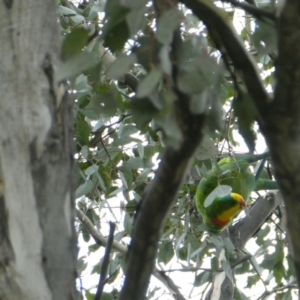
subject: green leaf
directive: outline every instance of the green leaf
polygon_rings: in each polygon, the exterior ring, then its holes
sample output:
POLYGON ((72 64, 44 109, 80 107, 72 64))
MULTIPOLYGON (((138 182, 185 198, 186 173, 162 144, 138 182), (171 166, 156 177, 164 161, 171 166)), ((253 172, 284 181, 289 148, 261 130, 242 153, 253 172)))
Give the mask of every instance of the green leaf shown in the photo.
POLYGON ((243 292, 239 290, 235 287, 234 290, 234 299, 237 300, 249 300, 249 296, 248 298, 243 292))
POLYGON ((139 45, 133 48, 132 51, 136 54, 138 58, 138 62, 149 72, 154 68, 152 67, 160 64, 160 57, 161 45, 156 38, 152 35, 150 36, 143 36, 139 37, 137 41, 139 45))
POLYGON ((262 246, 264 243, 265 238, 270 232, 270 226, 265 226, 260 230, 259 230, 256 236, 256 243, 260 246, 262 246))
POLYGON ((248 276, 247 279, 247 283, 246 287, 249 288, 250 288, 256 284, 260 279, 260 277, 256 274, 252 276, 248 276))
POLYGON ((123 179, 126 183, 127 189, 131 189, 132 187, 133 181, 132 170, 128 167, 125 166, 127 165, 124 165, 119 168, 121 172, 123 177, 122 181, 123 183, 123 179))
POLYGON ((149 123, 157 112, 157 110, 154 106, 149 100, 150 99, 142 98, 144 99, 133 98, 131 101, 130 106, 132 113, 132 119, 133 121, 136 125, 138 129, 144 129, 149 123))
POLYGON ((124 228, 126 232, 126 233, 130 235, 132 230, 132 220, 129 214, 126 211, 124 219, 124 228))
POLYGON ((137 33, 145 27, 147 21, 145 17, 146 8, 147 7, 143 6, 135 9, 133 9, 127 14, 126 18, 126 22, 127 22, 130 34, 130 37, 134 37, 137 33))
POLYGON ((87 300, 94 300, 95 298, 95 294, 90 292, 91 291, 85 291, 85 296, 87 300))
POLYGON ((206 113, 208 108, 209 108, 209 105, 212 101, 210 89, 204 89, 201 93, 193 95, 191 98, 190 105, 190 111, 195 114, 202 114, 206 113))
POLYGON ((129 37, 129 30, 126 22, 125 21, 115 26, 105 37, 105 39, 104 46, 109 48, 110 50, 114 52, 122 50, 125 44, 129 37))
POLYGON ((128 26, 126 20, 126 16, 130 10, 120 5, 119 0, 112 0, 106 1, 105 12, 105 20, 102 32, 102 37, 104 41, 104 47, 108 47, 113 52, 121 50, 129 37, 129 31, 128 26))
POLYGON ((65 62, 66 61, 72 57, 81 53, 83 49, 86 45, 88 39, 89 33, 88 31, 82 28, 74 28, 65 38, 62 45, 62 58, 65 62))
POLYGON ((77 269, 76 269, 79 274, 80 274, 86 269, 87 265, 86 261, 85 263, 86 256, 81 256, 81 257, 77 259, 77 269))
POLYGON ((75 135, 78 143, 83 146, 88 144, 89 142, 90 128, 88 124, 84 118, 80 117, 81 118, 78 118, 76 123, 75 126, 75 135))
POLYGON ((290 290, 286 290, 282 299, 283 300, 292 300, 293 299, 292 295, 292 291, 290 290))
POLYGON ((96 172, 98 172, 99 166, 95 165, 92 165, 85 170, 85 174, 87 177, 88 178, 93 174, 96 172))
POLYGON ((151 160, 143 159, 139 157, 133 157, 128 160, 128 161, 124 163, 124 166, 131 169, 148 168, 152 167, 153 166, 153 162, 152 164, 151 160))
POLYGON ((87 70, 97 65, 99 59, 96 57, 94 53, 84 52, 82 52, 78 54, 74 56, 73 56, 65 62, 64 62, 60 68, 57 73, 57 81, 61 81, 68 78, 71 78, 79 74, 83 71, 87 70))
POLYGON ((76 25, 80 25, 85 23, 85 18, 83 16, 76 14, 78 15, 72 16, 70 16, 70 18, 76 25))
POLYGON ((245 262, 239 265, 235 268, 235 274, 244 274, 248 272, 250 268, 250 262, 248 261, 245 262))
POLYGON ((121 179, 124 189, 128 190, 128 187, 127 182, 124 175, 123 176, 123 172, 119 171, 119 175, 121 179))
POLYGON ((233 284, 234 281, 233 278, 233 274, 232 269, 229 262, 224 260, 222 260, 221 263, 221 265, 227 276, 233 284))
MULTIPOLYGON (((162 70, 159 68, 153 68, 147 75, 147 76, 140 81, 138 85, 136 95, 137 93, 137 97, 142 98, 147 96, 150 95, 157 86, 160 81, 162 77, 162 70)), ((153 103, 154 105, 156 104, 154 103, 153 103)), ((159 108, 161 107, 156 107, 159 108)))
POLYGON ((123 55, 119 56, 109 68, 106 75, 110 78, 115 79, 120 79, 122 75, 123 75, 128 72, 137 59, 136 54, 135 56, 134 54, 129 56, 123 55))
POLYGON ((275 247, 275 251, 274 264, 273 272, 277 285, 280 285, 282 282, 283 277, 284 279, 285 273, 285 268, 283 264, 284 254, 284 249, 282 241, 281 242, 280 238, 277 238, 277 242, 275 247))
POLYGON ((64 6, 58 6, 58 9, 57 10, 60 15, 70 16, 75 15, 77 15, 76 11, 71 9, 64 6))
MULTIPOLYGON (((90 119, 95 120, 99 120, 100 115, 110 116, 114 116, 116 114, 118 107, 118 103, 117 98, 119 97, 119 93, 114 86, 102 85, 97 89, 97 93, 93 94, 88 105, 87 105, 83 111, 84 114, 90 119)), ((103 122, 107 122, 106 118, 103 122)))
POLYGON ((163 241, 161 247, 159 248, 158 257, 158 261, 163 263, 166 264, 173 258, 174 254, 174 250, 172 241, 163 241))
POLYGON ((80 152, 82 157, 86 159, 88 158, 88 152, 89 154, 88 149, 88 148, 85 144, 81 149, 80 152))
POLYGON ((257 20, 256 19, 255 26, 255 30, 253 35, 253 39, 255 46, 257 50, 260 54, 267 54, 277 50, 277 35, 275 23, 272 21, 264 19, 263 21, 257 20))
POLYGON ((82 234, 83 239, 85 242, 89 242, 90 238, 90 234, 87 230, 85 226, 81 223, 80 226, 80 231, 82 234))
POLYGON ((139 157, 143 159, 144 157, 144 145, 143 147, 142 143, 138 142, 137 144, 138 154, 139 152, 139 157))
POLYGON ((174 31, 178 28, 180 24, 183 17, 183 15, 176 9, 171 9, 167 11, 159 18, 157 29, 157 33, 156 34, 157 38, 161 43, 166 45, 171 43, 173 36, 174 31))
POLYGON ((213 101, 211 102, 211 106, 209 110, 208 109, 208 114, 207 119, 208 117, 207 124, 207 125, 211 131, 211 132, 215 132, 217 130, 221 131, 224 127, 224 120, 223 122, 224 111, 223 107, 216 94, 215 97, 213 101))
POLYGON ((90 192, 91 192, 95 185, 92 181, 86 181, 85 183, 81 185, 76 189, 75 196, 76 199, 88 194, 90 192))
POLYGON ((88 250, 89 248, 89 252, 96 252, 101 246, 98 244, 96 243, 92 245, 89 245, 88 250))
POLYGON ((238 118, 238 122, 239 132, 244 139, 251 153, 253 153, 255 149, 255 143, 256 137, 255 133, 253 129, 253 124, 256 119, 257 111, 250 96, 247 93, 241 92, 238 97, 234 99, 233 104, 235 114, 238 118))
POLYGON ((199 274, 198 274, 195 279, 194 284, 195 287, 198 287, 206 283, 206 282, 210 282, 212 279, 212 272, 203 272, 199 274))
POLYGON ((203 161, 213 157, 216 157, 218 154, 218 150, 215 144, 211 138, 207 135, 204 135, 204 136, 200 145, 200 147, 196 157, 198 160, 203 161))

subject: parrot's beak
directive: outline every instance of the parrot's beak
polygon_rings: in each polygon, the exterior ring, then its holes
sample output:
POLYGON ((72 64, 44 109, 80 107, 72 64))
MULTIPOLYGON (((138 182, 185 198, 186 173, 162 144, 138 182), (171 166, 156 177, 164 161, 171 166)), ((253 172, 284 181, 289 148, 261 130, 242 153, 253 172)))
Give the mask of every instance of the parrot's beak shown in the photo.
POLYGON ((246 203, 244 199, 242 200, 241 200, 240 204, 241 208, 242 208, 246 207, 246 203))

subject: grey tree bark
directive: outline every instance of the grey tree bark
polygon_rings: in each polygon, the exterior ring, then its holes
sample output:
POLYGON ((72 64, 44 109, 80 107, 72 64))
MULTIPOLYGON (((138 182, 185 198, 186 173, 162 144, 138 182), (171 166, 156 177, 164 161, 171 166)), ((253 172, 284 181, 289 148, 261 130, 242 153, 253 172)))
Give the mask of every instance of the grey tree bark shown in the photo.
POLYGON ((55 81, 55 74, 60 64, 60 35, 57 24, 56 2, 52 0, 38 1, 0 0, 0 38, 1 42, 0 51, 0 181, 0 299, 18 300, 47 299, 77 299, 75 282, 76 276, 76 238, 74 229, 73 168, 73 151, 71 111, 65 87, 55 81))

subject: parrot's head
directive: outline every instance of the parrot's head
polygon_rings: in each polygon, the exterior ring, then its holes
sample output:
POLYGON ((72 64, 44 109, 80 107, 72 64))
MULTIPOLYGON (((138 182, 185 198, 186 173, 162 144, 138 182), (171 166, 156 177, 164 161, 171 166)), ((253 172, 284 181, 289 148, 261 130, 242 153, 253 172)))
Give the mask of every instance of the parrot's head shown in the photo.
POLYGON ((227 195, 219 198, 220 208, 220 212, 218 213, 216 218, 212 220, 214 224, 222 230, 229 225, 232 220, 232 218, 238 214, 246 205, 246 201, 244 199, 240 194, 235 193, 231 193, 227 195))

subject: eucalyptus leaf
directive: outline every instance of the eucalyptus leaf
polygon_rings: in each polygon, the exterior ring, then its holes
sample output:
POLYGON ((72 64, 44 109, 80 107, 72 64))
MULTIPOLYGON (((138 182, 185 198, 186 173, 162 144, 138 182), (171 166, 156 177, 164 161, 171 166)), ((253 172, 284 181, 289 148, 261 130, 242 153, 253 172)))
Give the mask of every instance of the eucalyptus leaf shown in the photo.
POLYGON ((60 15, 64 15, 68 16, 77 15, 77 12, 76 11, 71 9, 64 6, 58 6, 58 9, 57 10, 60 15))
POLYGON ((213 157, 216 157, 218 154, 218 150, 215 144, 211 138, 207 135, 204 135, 198 152, 196 156, 197 159, 201 161, 203 161, 213 157))
POLYGON ((233 274, 232 269, 229 262, 225 260, 222 260, 221 263, 221 265, 227 276, 233 284, 234 281, 233 278, 233 274))
POLYGON ((118 56, 111 66, 109 68, 107 71, 106 75, 110 78, 115 79, 120 79, 122 75, 123 75, 129 71, 132 66, 136 61, 137 59, 135 54, 128 56, 124 55, 118 56))
POLYGON ((256 20, 256 24, 255 29, 253 36, 253 40, 256 48, 259 53, 262 54, 267 54, 277 50, 277 35, 275 23, 271 21, 267 20, 259 21, 261 20, 256 20))
POLYGON ((85 172, 85 173, 87 176, 88 177, 95 173, 96 172, 98 172, 99 166, 95 165, 92 165, 86 169, 85 172))
POLYGON ((93 189, 95 185, 92 181, 86 181, 86 182, 78 187, 75 192, 75 197, 76 199, 88 194, 93 189))
POLYGON ((139 31, 143 29, 147 22, 145 15, 146 8, 145 6, 141 6, 131 10, 127 15, 126 18, 131 38, 132 37, 138 33, 139 31))
POLYGON ((140 81, 137 90, 137 97, 142 98, 147 96, 152 93, 155 88, 156 88, 162 77, 162 70, 159 68, 153 68, 147 75, 147 76, 140 81))
POLYGON ((74 56, 70 59, 63 63, 57 73, 57 81, 61 81, 68 78, 71 78, 79 74, 83 71, 87 70, 93 67, 98 63, 98 59, 97 58, 93 53, 85 52, 80 52, 80 53, 74 56))
POLYGON ((171 43, 173 37, 173 33, 179 26, 181 22, 182 14, 176 9, 171 9, 169 10, 168 10, 159 18, 156 36, 157 36, 157 38, 162 44, 166 45, 171 43))

